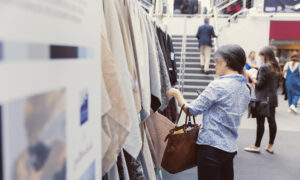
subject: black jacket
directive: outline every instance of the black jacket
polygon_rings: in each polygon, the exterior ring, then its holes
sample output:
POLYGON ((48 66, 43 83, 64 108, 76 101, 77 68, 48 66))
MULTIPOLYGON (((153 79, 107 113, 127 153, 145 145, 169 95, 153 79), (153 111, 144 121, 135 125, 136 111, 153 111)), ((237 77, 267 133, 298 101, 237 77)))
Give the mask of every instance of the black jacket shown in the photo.
POLYGON ((263 65, 258 71, 257 77, 257 81, 255 85, 255 91, 256 99, 259 100, 265 101, 268 97, 269 98, 269 102, 271 107, 277 107, 278 105, 277 91, 279 84, 279 76, 272 72, 271 71, 270 67, 266 65, 263 65))
POLYGON ((169 36, 159 28, 157 26, 157 33, 161 47, 162 51, 164 55, 165 60, 167 68, 168 68, 169 78, 172 86, 176 84, 177 80, 177 76, 176 69, 173 68, 176 66, 175 62, 171 60, 171 46, 168 40, 169 37, 170 39, 170 36, 169 36))

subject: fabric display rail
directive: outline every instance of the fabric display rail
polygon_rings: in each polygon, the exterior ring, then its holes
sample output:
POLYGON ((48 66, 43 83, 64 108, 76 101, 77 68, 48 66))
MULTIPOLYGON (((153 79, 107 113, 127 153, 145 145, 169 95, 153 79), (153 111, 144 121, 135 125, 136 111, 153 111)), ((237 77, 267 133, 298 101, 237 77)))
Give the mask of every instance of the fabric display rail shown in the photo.
POLYGON ((174 99, 169 99, 166 95, 167 90, 177 83, 177 71, 173 45, 171 37, 153 22, 151 18, 142 7, 138 0, 103 0, 103 7, 101 23, 102 73, 102 107, 101 111, 102 121, 102 171, 103 179, 110 180, 116 180, 121 179, 128 180, 161 179, 161 167, 162 151, 163 147, 159 147, 155 139, 160 138, 162 143, 165 137, 161 137, 156 132, 159 128, 172 127, 173 123, 170 121, 175 121, 177 114, 176 104, 174 99), (154 123, 168 119, 165 127, 159 127, 154 123))

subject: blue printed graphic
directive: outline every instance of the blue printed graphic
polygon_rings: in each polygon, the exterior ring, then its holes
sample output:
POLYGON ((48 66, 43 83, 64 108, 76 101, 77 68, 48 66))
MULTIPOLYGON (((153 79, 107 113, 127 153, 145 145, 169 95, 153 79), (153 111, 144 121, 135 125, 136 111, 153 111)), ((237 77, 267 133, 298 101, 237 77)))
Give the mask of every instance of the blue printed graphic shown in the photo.
POLYGON ((3 44, 4 43, 0 42, 0 62, 3 58, 3 44))
POLYGON ((81 100, 80 113, 80 125, 82 125, 88 121, 88 93, 84 93, 81 100))

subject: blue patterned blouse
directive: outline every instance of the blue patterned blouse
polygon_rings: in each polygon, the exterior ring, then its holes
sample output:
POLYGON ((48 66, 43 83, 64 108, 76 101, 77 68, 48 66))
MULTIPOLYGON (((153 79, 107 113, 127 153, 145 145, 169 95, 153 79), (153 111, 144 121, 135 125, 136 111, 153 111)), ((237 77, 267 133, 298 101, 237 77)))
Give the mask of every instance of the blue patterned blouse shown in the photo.
POLYGON ((238 128, 240 124, 241 119, 250 101, 250 93, 248 88, 246 84, 246 78, 242 75, 225 75, 227 76, 222 76, 217 80, 211 82, 208 86, 198 97, 198 98, 191 103, 187 105, 190 113, 195 116, 198 115, 203 114, 203 124, 199 132, 197 144, 202 145, 208 145, 222 150, 228 152, 233 152, 237 151, 237 147, 236 140, 238 136, 238 128))

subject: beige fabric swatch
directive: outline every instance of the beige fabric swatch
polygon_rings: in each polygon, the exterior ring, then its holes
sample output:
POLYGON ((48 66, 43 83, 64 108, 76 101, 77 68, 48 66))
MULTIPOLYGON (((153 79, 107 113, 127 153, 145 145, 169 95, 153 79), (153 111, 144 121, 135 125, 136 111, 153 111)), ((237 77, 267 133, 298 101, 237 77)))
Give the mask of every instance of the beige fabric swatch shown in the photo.
MULTIPOLYGON (((106 114, 110 111, 112 107, 110 101, 110 100, 103 77, 102 75, 101 78, 101 88, 102 86, 101 95, 101 113, 102 119, 105 119, 107 118, 106 114)), ((102 157, 104 156, 108 149, 110 143, 112 139, 111 136, 110 132, 107 132, 104 130, 101 131, 102 135, 102 157)), ((102 120, 104 121, 106 120, 102 120)))
POLYGON ((102 146, 103 150, 102 163, 102 168, 103 174, 107 172, 113 165, 116 161, 119 153, 128 135, 131 128, 131 122, 128 110, 126 106, 125 100, 121 92, 121 88, 120 81, 114 61, 113 61, 111 52, 107 41, 103 35, 101 36, 102 52, 102 71, 104 80, 109 97, 111 102, 112 108, 108 113, 103 116, 102 123, 102 146), (108 143, 108 147, 105 147, 108 143))
POLYGON ((145 122, 149 132, 153 145, 155 150, 159 168, 161 168, 161 163, 163 156, 165 148, 166 148, 167 142, 165 142, 165 139, 169 132, 169 130, 173 129, 175 126, 170 120, 160 114, 156 112, 157 113, 151 113, 151 115, 147 118, 145 122))
POLYGON ((119 2, 121 1, 119 0, 115 0, 116 9, 118 14, 119 22, 122 33, 124 46, 126 55, 126 59, 128 64, 128 69, 130 73, 133 92, 137 112, 140 112, 141 110, 141 104, 140 93, 138 83, 138 79, 135 64, 135 60, 132 45, 131 38, 129 30, 129 26, 126 24, 125 17, 125 6, 119 2))
POLYGON ((151 180, 155 180, 156 178, 155 169, 154 171, 154 166, 150 150, 149 145, 147 139, 146 133, 145 132, 145 128, 143 131, 144 135, 143 136, 144 139, 143 140, 144 143, 143 144, 143 152, 147 168, 149 176, 149 177, 151 180))
POLYGON ((131 25, 130 28, 131 34, 132 34, 134 38, 133 37, 135 47, 136 57, 136 65, 139 78, 139 82, 142 99, 142 105, 143 109, 148 113, 146 114, 150 114, 151 97, 150 88, 150 81, 149 64, 148 49, 147 38, 145 32, 145 30, 141 23, 142 21, 139 16, 140 16, 144 15, 140 13, 140 10, 137 5, 137 2, 129 1, 128 1, 129 7, 129 13, 131 25))
POLYGON ((135 158, 138 156, 142 147, 142 143, 141 134, 139 126, 140 121, 138 117, 138 113, 137 113, 130 79, 131 77, 128 67, 125 50, 123 42, 123 38, 116 9, 114 1, 110 0, 104 0, 104 8, 105 16, 104 14, 106 25, 107 39, 111 48, 112 56, 117 68, 117 70, 120 80, 121 90, 118 91, 118 93, 123 95, 129 112, 129 120, 131 120, 131 128, 128 136, 123 146, 123 147, 129 154, 135 158))

